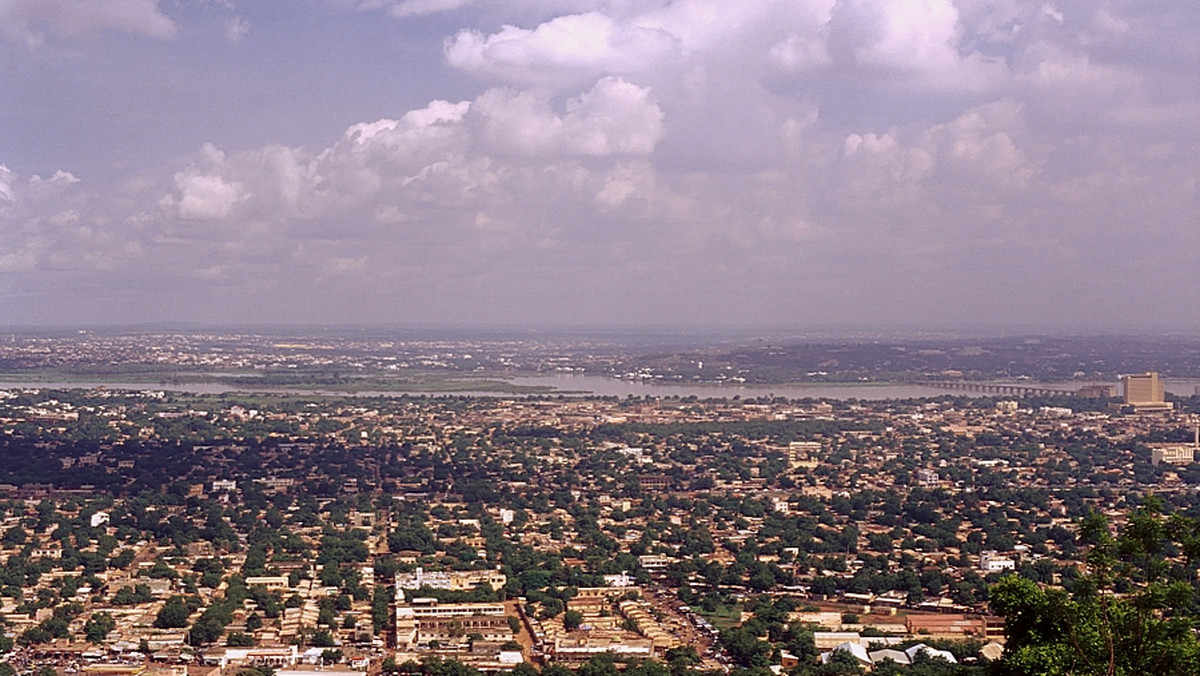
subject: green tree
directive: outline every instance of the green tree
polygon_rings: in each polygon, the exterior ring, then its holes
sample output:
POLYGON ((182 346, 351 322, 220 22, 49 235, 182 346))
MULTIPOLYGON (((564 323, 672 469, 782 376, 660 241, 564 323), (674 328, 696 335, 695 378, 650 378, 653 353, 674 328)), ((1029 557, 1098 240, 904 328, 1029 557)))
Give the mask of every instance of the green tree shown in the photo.
POLYGON ((34 626, 23 631, 19 636, 17 641, 20 645, 27 646, 36 644, 49 642, 53 637, 49 632, 40 626, 34 626))
POLYGON ((4 533, 3 537, 0 541, 5 547, 13 547, 21 545, 25 543, 27 539, 27 534, 25 530, 22 526, 18 525, 11 528, 4 533))
POLYGON ((172 596, 162 607, 155 618, 154 627, 159 628, 183 628, 187 626, 191 610, 182 596, 172 596))
POLYGON ((105 612, 99 612, 93 614, 87 621, 84 626, 84 631, 86 639, 90 642, 98 644, 103 642, 111 631, 115 628, 116 622, 110 614, 105 612))
POLYGON ((314 632, 309 639, 309 645, 316 647, 333 647, 335 644, 333 637, 328 629, 321 629, 314 632))
POLYGON ((1158 502, 1149 499, 1144 506, 1131 513, 1118 537, 1113 537, 1107 520, 1098 513, 1089 514, 1080 524, 1078 540, 1086 549, 1086 571, 1069 590, 1043 588, 1030 580, 1008 575, 988 591, 992 610, 1005 617, 1007 641, 1002 668, 1007 675, 1133 676, 1139 674, 1200 673, 1200 643, 1192 629, 1191 609, 1197 593, 1187 580, 1194 572, 1169 565, 1164 552, 1176 550, 1179 535, 1198 525, 1178 516, 1170 522, 1162 516, 1158 502), (1117 586, 1125 590, 1123 594, 1114 593, 1117 586))
POLYGON ((233 647, 248 647, 256 645, 256 642, 253 636, 240 631, 230 632, 226 640, 226 645, 233 647))
POLYGON ((769 643, 758 639, 755 632, 745 627, 734 627, 719 631, 719 640, 736 664, 745 668, 764 667, 768 666, 771 647, 769 643))
POLYGON ((197 620, 188 632, 188 643, 193 646, 199 646, 213 643, 219 640, 224 630, 224 625, 215 617, 206 613, 197 620))
POLYGON ((153 597, 148 586, 144 584, 137 584, 132 587, 123 587, 114 594, 111 602, 115 605, 134 605, 142 603, 147 603, 153 600, 153 597))
POLYGON ((568 610, 562 616, 563 626, 566 631, 573 631, 579 628, 583 620, 583 616, 581 612, 574 610, 568 610))

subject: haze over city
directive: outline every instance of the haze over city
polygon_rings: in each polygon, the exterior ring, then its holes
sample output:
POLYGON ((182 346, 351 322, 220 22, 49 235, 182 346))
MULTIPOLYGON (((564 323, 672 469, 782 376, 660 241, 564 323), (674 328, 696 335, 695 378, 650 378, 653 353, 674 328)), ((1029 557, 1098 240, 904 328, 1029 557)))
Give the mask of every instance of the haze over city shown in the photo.
POLYGON ((4 324, 102 324, 146 322, 715 325, 904 324, 1197 327, 1198 163, 1200 96, 1200 3, 963 0, 645 1, 295 0, 291 2, 113 0, 106 2, 14 0, 0 4, 0 318, 4 324))

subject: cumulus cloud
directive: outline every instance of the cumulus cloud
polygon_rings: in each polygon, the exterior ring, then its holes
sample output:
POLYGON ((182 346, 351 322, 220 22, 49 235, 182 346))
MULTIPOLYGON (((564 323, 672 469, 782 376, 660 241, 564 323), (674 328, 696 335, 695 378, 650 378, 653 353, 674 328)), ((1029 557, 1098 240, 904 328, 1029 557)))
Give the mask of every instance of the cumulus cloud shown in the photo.
POLYGON ((988 111, 972 110, 961 116, 945 128, 949 136, 949 157, 959 163, 968 165, 988 176, 997 184, 1013 188, 1027 187, 1035 169, 1028 164, 1024 154, 1017 146, 1009 132, 1004 130, 1008 125, 997 127, 988 118, 988 111))
POLYGON ((686 55, 742 60, 752 53, 757 60, 764 55, 763 46, 772 44, 787 36, 818 37, 828 23, 836 3, 832 0, 749 0, 745 2, 723 2, 719 0, 681 0, 648 5, 644 11, 630 17, 629 21, 635 25, 664 31, 679 40, 686 55))
POLYGON ((1029 52, 1035 64, 1023 78, 1036 87, 1055 88, 1058 92, 1066 88, 1082 93, 1097 94, 1113 93, 1136 85, 1139 77, 1131 68, 1094 63, 1086 52, 1070 53, 1057 46, 1045 43, 1040 43, 1030 47, 1029 52))
POLYGON ((875 0, 852 0, 837 4, 830 21, 830 49, 837 61, 844 67, 887 78, 894 78, 897 85, 945 89, 972 90, 989 89, 999 85, 1007 70, 1001 61, 984 55, 963 45, 958 8, 949 0, 900 0, 893 2, 879 2, 875 0))
POLYGON ((177 204, 179 216, 186 220, 208 220, 228 217, 232 212, 235 205, 246 196, 244 186, 238 182, 228 182, 217 175, 209 174, 181 173, 176 175, 176 184, 180 193, 180 197, 177 204))
POLYGON ((45 42, 45 31, 68 38, 91 37, 102 31, 111 30, 160 38, 171 38, 177 30, 175 22, 160 10, 158 0, 11 0, 0 4, 0 31, 8 40, 35 47, 45 42))
POLYGON ((599 11, 553 18, 531 30, 509 25, 489 36, 474 30, 464 30, 446 42, 445 51, 447 60, 451 66, 482 75, 497 76, 513 81, 543 83, 581 81, 603 74, 639 72, 650 66, 660 66, 680 48, 677 41, 668 33, 660 29, 619 22, 599 11))
MULTIPOLYGON (((1200 22, 1194 11, 1065 0, 1035 4, 1016 0, 677 0, 472 3, 468 0, 329 0, 349 10, 373 10, 403 18, 439 14, 436 21, 392 22, 387 26, 448 26, 436 67, 403 86, 425 87, 414 106, 354 117, 322 139, 264 129, 261 140, 205 145, 190 158, 102 185, 87 172, 29 175, 0 165, 0 271, 34 289, 40 272, 77 270, 108 280, 183 280, 200 288, 288 293, 305 284, 311 298, 336 291, 425 309, 427 318, 454 304, 470 320, 472 311, 514 306, 477 298, 549 298, 568 309, 599 295, 579 279, 628 279, 603 287, 613 298, 632 298, 638 288, 663 289, 659 307, 676 308, 691 293, 752 317, 750 308, 790 311, 792 304, 757 300, 786 295, 794 304, 827 297, 830 313, 870 296, 882 309, 904 306, 879 288, 914 289, 929 298, 958 298, 1004 286, 1009 270, 1067 267, 1086 276, 1111 245, 1180 264, 1200 207, 1192 148, 1200 135, 1189 122, 1200 105, 1194 82, 1200 51, 1188 44, 1200 22), (1128 236, 1151 218, 1156 238, 1128 236), (944 274, 952 290, 940 289, 929 270, 944 274)), ((13 10, 34 5, 9 3, 0 26, 78 36, 118 27, 101 23, 75 33, 13 10)), ((255 39, 231 22, 229 38, 255 39)), ((157 6, 131 1, 104 6, 157 6)))
POLYGON ((109 270, 131 259, 120 243, 125 236, 137 238, 130 230, 125 230, 128 223, 116 223, 124 216, 103 202, 79 178, 62 169, 47 178, 37 175, 21 175, 0 164, 0 231, 6 234, 0 241, 0 272, 10 274, 49 271, 81 273, 109 270))
POLYGON ((980 214, 989 214, 985 220, 1013 212, 1014 206, 1030 199, 1028 194, 1040 169, 1039 161, 1029 157, 1021 145, 1029 142, 1022 107, 1007 101, 969 109, 950 122, 908 129, 896 128, 883 132, 851 132, 843 140, 836 190, 840 207, 859 213, 874 212, 877 218, 893 220, 904 218, 914 225, 920 222, 935 223, 953 213, 970 214, 971 220, 980 220, 980 214))
POLYGON ((744 2, 725 2, 718 0, 674 0, 631 4, 618 2, 570 3, 593 6, 592 11, 564 12, 527 28, 511 23, 490 34, 476 29, 463 29, 446 42, 445 51, 449 65, 480 75, 515 82, 559 86, 605 75, 664 79, 685 72, 696 61, 739 63, 753 71, 754 62, 769 57, 788 69, 825 61, 824 32, 834 6, 833 0, 748 0, 744 2))
POLYGON ((614 209, 626 204, 638 196, 648 198, 652 196, 656 179, 656 175, 651 165, 644 162, 633 162, 616 165, 602 177, 602 187, 596 192, 595 199, 598 205, 606 209, 614 209))
POLYGON ((436 99, 423 108, 409 111, 399 120, 386 119, 352 125, 346 132, 345 137, 357 147, 368 148, 381 145, 387 147, 391 152, 406 156, 420 156, 431 152, 444 153, 472 104, 467 101, 453 103, 436 99))
MULTIPOLYGON (((853 0, 835 3, 831 0, 722 2, 718 0, 682 0, 632 6, 607 2, 592 11, 557 16, 529 28, 510 24, 491 34, 465 28, 445 43, 448 64, 479 75, 511 81, 556 86, 603 74, 662 78, 665 72, 681 76, 700 63, 709 71, 735 66, 744 77, 764 68, 803 73, 836 67, 843 72, 858 72, 877 81, 929 88, 978 90, 996 87, 1008 72, 1004 60, 975 49, 981 37, 962 24, 958 6, 950 0, 853 0)), ((979 26, 994 38, 999 26, 979 26)), ((998 22, 995 10, 985 17, 998 22)))
MULTIPOLYGON (((246 222, 255 224, 254 243, 260 247, 308 232, 332 239, 378 236, 396 226, 419 229, 433 220, 442 222, 440 231, 451 237, 455 227, 483 229, 523 239, 522 230, 512 227, 531 196, 567 191, 579 202, 590 202, 605 183, 602 166, 595 172, 577 163, 583 158, 612 160, 649 155, 662 134, 662 113, 652 101, 650 91, 616 78, 601 78, 593 87, 556 108, 543 93, 496 88, 469 102, 436 101, 397 118, 352 124, 337 143, 316 151, 279 146, 227 153, 207 143, 189 166, 175 174, 172 189, 158 200, 158 208, 182 221, 244 226, 240 229, 180 230, 179 235, 195 240, 207 232, 243 240, 246 222), (357 226, 331 231, 320 227, 320 223, 359 218, 357 226)), ((614 202, 630 199, 635 189, 609 186, 604 199, 614 202)), ((357 261, 359 256, 342 253, 338 257, 357 261)))
POLYGON ((160 205, 174 211, 183 220, 213 220, 227 218, 232 213, 235 206, 249 196, 243 182, 230 179, 221 174, 229 172, 226 154, 210 142, 201 147, 197 164, 175 174, 174 181, 176 192, 160 201, 160 205))
POLYGON ((560 115, 551 106, 546 96, 531 91, 517 92, 500 89, 490 90, 473 105, 473 115, 483 140, 493 148, 523 155, 557 154, 599 156, 618 154, 646 154, 651 153, 662 134, 663 112, 651 101, 649 90, 615 78, 603 78, 589 91, 567 102, 565 113, 560 115))
POLYGON ((891 133, 850 133, 844 140, 836 187, 838 208, 850 209, 859 212, 911 214, 915 211, 928 213, 925 203, 932 204, 930 183, 939 162, 937 149, 919 140, 899 139, 891 133))

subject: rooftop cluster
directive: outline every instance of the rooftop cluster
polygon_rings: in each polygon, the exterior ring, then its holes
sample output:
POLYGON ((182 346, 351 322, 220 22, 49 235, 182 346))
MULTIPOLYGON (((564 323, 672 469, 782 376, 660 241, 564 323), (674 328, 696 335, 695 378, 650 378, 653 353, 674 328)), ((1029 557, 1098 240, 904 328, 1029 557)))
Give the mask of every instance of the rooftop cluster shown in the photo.
MULTIPOLYGON (((583 670, 655 659, 687 669, 767 669, 805 674, 841 669, 919 669, 948 655, 966 670, 998 657, 1007 632, 991 591, 1012 573, 1043 588, 1074 588, 1089 577, 1082 558, 1099 540, 1079 537, 1080 520, 1101 518, 1119 531, 1146 506, 1182 517, 1196 511, 1200 469, 1178 453, 1155 465, 1155 448, 1190 444, 1192 399, 1160 415, 1119 415, 1103 401, 965 398, 880 402, 578 398, 334 398, 199 396, 150 392, 12 389, 0 396, 0 609, 8 664, 73 666, 118 661, 224 669, 339 663, 345 668, 442 669, 451 662, 489 671, 563 667, 583 670)), ((1197 563, 1168 548, 1185 580, 1197 563)))

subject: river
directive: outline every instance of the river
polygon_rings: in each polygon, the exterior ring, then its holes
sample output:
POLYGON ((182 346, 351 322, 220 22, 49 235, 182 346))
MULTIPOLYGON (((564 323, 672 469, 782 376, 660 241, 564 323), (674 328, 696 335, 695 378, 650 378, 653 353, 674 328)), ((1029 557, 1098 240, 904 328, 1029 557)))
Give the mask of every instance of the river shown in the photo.
MULTIPOLYGON (((746 384, 711 385, 634 381, 595 375, 557 374, 513 377, 503 379, 516 386, 547 387, 552 389, 544 394, 560 394, 629 397, 627 396, 722 398, 756 398, 769 396, 790 398, 883 400, 933 397, 951 394, 966 396, 996 396, 978 392, 942 389, 913 384, 839 383, 793 383, 768 385, 746 384)), ((416 396, 422 392, 382 391, 358 391, 351 393, 312 388, 258 388, 207 381, 165 384, 124 382, 76 381, 0 380, 0 389, 94 389, 102 387, 111 390, 182 392, 202 394, 218 394, 238 392, 278 393, 305 396, 416 396)), ((1200 379, 1166 379, 1165 390, 1179 396, 1192 396, 1200 387, 1200 379)), ((1002 383, 1026 387, 1073 390, 1087 383, 1077 381, 1043 383, 1023 381, 1002 383)), ((504 397, 521 396, 510 393, 490 391, 425 392, 429 396, 479 396, 504 397)))

